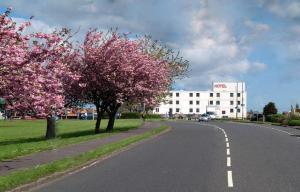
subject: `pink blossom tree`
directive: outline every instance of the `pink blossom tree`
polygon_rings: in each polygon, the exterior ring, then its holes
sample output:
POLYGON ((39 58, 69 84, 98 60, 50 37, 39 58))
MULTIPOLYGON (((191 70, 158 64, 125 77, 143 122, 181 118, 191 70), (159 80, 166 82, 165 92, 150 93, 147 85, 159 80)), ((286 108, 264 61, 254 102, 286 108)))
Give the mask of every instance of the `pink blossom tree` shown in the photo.
MULTIPOLYGON (((82 89, 80 97, 86 102, 95 103, 97 114, 97 119, 95 128, 95 132, 99 134, 102 114, 105 112, 109 115, 109 120, 106 131, 112 131, 114 124, 115 116, 120 106, 125 102, 141 102, 150 103, 154 101, 156 97, 167 91, 171 81, 171 71, 168 64, 165 60, 156 57, 144 52, 140 40, 131 40, 125 35, 121 35, 115 32, 104 33, 96 30, 90 30, 87 34, 81 51, 82 55, 80 59, 75 59, 81 62, 72 62, 80 72, 81 70, 80 78, 77 85, 82 85, 82 89)), ((80 89, 74 85, 75 92, 80 89)))
POLYGON ((4 98, 7 104, 7 108, 17 112, 22 115, 29 115, 39 117, 47 117, 47 127, 46 138, 51 138, 55 137, 55 125, 52 117, 64 107, 64 83, 68 79, 75 79, 79 76, 72 74, 66 65, 74 53, 71 44, 67 42, 69 30, 63 30, 59 32, 54 32, 50 34, 39 33, 35 33, 24 35, 23 30, 30 26, 30 21, 17 26, 9 16, 11 10, 9 8, 5 13, 0 16, 0 97, 4 98))

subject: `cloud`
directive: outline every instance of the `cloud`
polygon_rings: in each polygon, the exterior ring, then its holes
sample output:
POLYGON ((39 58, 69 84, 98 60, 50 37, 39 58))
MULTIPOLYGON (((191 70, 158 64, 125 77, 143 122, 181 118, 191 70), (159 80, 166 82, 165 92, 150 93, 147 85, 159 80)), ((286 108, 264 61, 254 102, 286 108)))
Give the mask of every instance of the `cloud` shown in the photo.
MULTIPOLYGON (((240 44, 237 38, 226 24, 209 14, 208 9, 203 9, 193 13, 190 23, 189 40, 189 46, 182 51, 183 55, 192 63, 188 78, 178 81, 178 88, 193 89, 201 87, 206 87, 213 81, 218 81, 222 80, 226 81, 231 80, 235 80, 242 75, 253 72, 260 72, 266 69, 267 65, 260 62, 253 62, 248 59, 248 48, 242 44, 240 44)), ((269 31, 269 26, 263 24, 259 24, 249 21, 248 25, 256 31, 269 31)))
POLYGON ((277 16, 289 18, 294 19, 300 19, 300 2, 296 0, 287 1, 281 0, 283 1, 265 0, 259 0, 259 4, 262 6, 266 6, 270 12, 271 12, 277 15, 277 16))
POLYGON ((20 24, 29 21, 31 22, 31 26, 26 29, 25 33, 37 32, 50 33, 54 31, 54 30, 58 28, 58 27, 51 26, 44 22, 43 21, 34 19, 30 20, 22 18, 15 17, 11 18, 19 25, 20 24))
POLYGON ((245 27, 246 26, 256 33, 266 32, 270 30, 271 28, 268 24, 260 23, 255 22, 251 20, 247 20, 243 23, 245 23, 245 27))

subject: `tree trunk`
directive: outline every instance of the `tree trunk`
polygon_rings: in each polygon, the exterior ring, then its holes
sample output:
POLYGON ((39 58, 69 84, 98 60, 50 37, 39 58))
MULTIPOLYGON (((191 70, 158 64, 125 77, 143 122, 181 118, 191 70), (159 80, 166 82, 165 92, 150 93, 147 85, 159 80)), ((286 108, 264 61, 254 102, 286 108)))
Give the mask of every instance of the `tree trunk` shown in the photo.
POLYGON ((106 130, 108 132, 112 132, 114 127, 115 120, 116 114, 120 106, 120 104, 116 104, 111 110, 109 114, 109 120, 106 130))
POLYGON ((56 121, 55 117, 51 116, 48 116, 47 119, 47 126, 46 135, 46 139, 52 139, 56 137, 56 121))
POLYGON ((115 115, 110 114, 109 116, 109 120, 106 130, 108 132, 112 132, 113 130, 115 119, 115 115))
POLYGON ((102 117, 103 111, 104 110, 100 109, 100 106, 96 106, 97 116, 95 128, 95 134, 101 133, 100 132, 100 128, 102 117))

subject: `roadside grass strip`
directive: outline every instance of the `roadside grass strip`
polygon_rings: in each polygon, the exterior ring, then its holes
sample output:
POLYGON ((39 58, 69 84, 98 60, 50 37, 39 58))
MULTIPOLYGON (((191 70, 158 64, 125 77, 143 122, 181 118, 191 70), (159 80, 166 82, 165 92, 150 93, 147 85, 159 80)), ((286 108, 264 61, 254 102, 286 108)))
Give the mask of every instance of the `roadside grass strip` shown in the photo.
MULTIPOLYGON (((34 187, 38 182, 42 183, 50 180, 64 175, 69 172, 71 172, 79 169, 79 170, 97 163, 98 162, 92 162, 98 159, 104 158, 115 153, 121 152, 124 149, 143 140, 164 132, 170 130, 166 125, 161 125, 163 126, 158 127, 139 135, 132 136, 117 142, 105 145, 100 148, 86 152, 72 158, 68 157, 61 160, 55 161, 51 163, 36 166, 36 167, 16 171, 4 176, 0 176, 0 192, 1 192, 13 189, 19 186, 24 185, 29 183, 33 184, 28 188, 34 187), (39 178, 45 178, 50 177, 44 180, 39 178)), ((18 187, 17 190, 21 190, 18 187)))

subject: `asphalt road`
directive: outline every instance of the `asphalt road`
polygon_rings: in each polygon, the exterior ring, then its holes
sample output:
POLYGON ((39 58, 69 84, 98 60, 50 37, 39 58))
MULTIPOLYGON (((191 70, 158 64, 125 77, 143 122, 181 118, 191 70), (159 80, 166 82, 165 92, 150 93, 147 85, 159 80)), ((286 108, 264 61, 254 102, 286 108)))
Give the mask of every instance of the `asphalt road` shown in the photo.
POLYGON ((54 192, 62 191, 109 192, 198 192, 213 191, 220 192, 227 191, 250 192, 300 192, 300 137, 288 135, 293 131, 277 127, 249 125, 248 124, 213 122, 208 123, 188 122, 168 122, 174 129, 168 133, 143 143, 127 151, 84 170, 51 183, 42 186, 35 191, 54 192))

